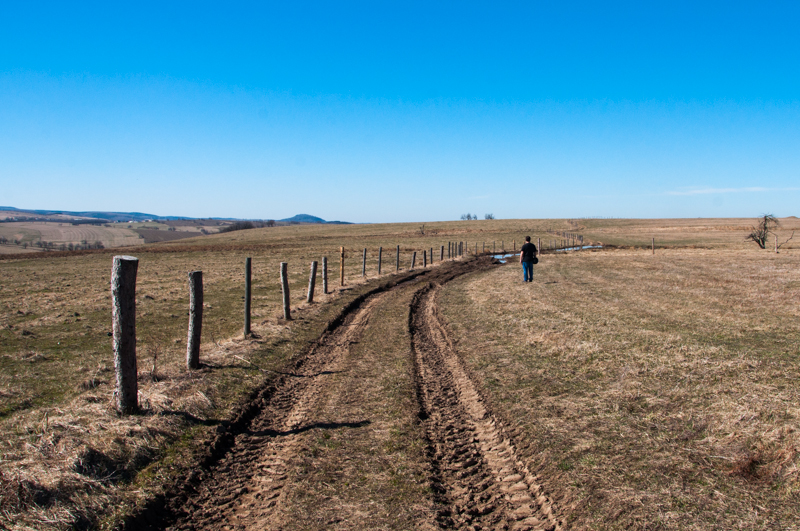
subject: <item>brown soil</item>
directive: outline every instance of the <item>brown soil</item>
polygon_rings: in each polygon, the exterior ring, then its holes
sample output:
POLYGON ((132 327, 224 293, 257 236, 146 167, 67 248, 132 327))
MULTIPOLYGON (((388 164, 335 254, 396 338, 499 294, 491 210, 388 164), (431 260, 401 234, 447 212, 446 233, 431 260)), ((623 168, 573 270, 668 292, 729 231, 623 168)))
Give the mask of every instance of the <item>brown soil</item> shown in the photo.
POLYGON ((513 444, 498 421, 488 410, 476 388, 464 369, 451 339, 441 320, 436 302, 439 286, 431 285, 418 292, 412 305, 411 323, 418 381, 418 397, 421 404, 434 478, 434 489, 445 508, 438 514, 440 526, 447 529, 562 529, 562 524, 556 520, 551 502, 543 492, 536 478, 520 459, 513 444))
POLYGON ((421 270, 372 290, 347 307, 309 351, 267 385, 250 405, 244 418, 232 420, 226 433, 220 434, 205 459, 181 485, 175 485, 165 500, 157 500, 126 525, 130 529, 292 529, 296 528, 377 529, 561 529, 553 507, 527 465, 521 461, 505 429, 487 408, 462 366, 436 308, 437 287, 466 273, 491 267, 492 261, 485 259, 449 263, 432 270, 421 270), (407 318, 399 349, 385 322, 402 323, 407 318), (381 353, 401 351, 399 372, 391 367, 392 361, 381 353), (348 455, 347 445, 368 445, 371 451, 348 455), (391 388, 402 387, 407 379, 409 391, 391 397, 391 388), (417 404, 409 401, 416 387, 417 404), (409 432, 392 442, 393 434, 409 432), (335 464, 339 474, 326 472, 335 464))

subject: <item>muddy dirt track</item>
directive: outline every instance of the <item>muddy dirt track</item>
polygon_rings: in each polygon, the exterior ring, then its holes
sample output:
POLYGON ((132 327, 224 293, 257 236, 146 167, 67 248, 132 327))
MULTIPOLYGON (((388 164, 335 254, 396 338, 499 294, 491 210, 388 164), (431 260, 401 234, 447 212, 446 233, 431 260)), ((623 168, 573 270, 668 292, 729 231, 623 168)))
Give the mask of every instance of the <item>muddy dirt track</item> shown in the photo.
MULTIPOLYGON (((449 529, 563 529, 553 506, 514 448, 514 444, 484 403, 477 388, 466 373, 437 309, 437 295, 445 283, 463 274, 492 267, 491 260, 486 259, 449 263, 375 290, 351 304, 299 361, 268 384, 253 402, 244 422, 232 423, 215 456, 204 463, 157 508, 131 522, 128 529, 211 530, 249 530, 323 528, 351 529, 386 528, 449 529), (353 503, 326 504, 320 497, 318 510, 325 515, 309 521, 299 521, 293 499, 306 487, 293 472, 302 462, 307 470, 326 465, 307 452, 309 436, 326 430, 347 428, 349 441, 364 439, 368 455, 381 444, 368 439, 381 431, 382 423, 365 417, 376 397, 361 390, 379 364, 388 362, 366 359, 359 344, 382 319, 402 320, 386 308, 402 304, 408 321, 396 323, 404 328, 407 375, 415 411, 410 412, 422 440, 424 462, 419 465, 425 476, 427 501, 407 510, 406 519, 375 502, 361 504, 356 510, 353 503)), ((338 455, 338 462, 369 461, 370 457, 338 455)), ((345 476, 337 489, 352 485, 345 476)), ((351 466, 357 476, 358 463, 351 466)), ((307 511, 313 513, 316 500, 307 511)))

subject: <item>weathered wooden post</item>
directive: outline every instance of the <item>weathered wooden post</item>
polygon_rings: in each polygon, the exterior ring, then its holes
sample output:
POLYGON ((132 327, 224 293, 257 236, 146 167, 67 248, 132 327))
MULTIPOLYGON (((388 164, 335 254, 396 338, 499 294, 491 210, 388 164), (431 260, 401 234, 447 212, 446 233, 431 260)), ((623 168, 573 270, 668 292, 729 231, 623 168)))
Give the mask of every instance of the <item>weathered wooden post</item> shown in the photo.
POLYGON ((313 300, 315 288, 318 261, 312 261, 311 266, 309 282, 308 288, 307 301, 309 303, 313 303, 313 300))
POLYGON ((245 264, 245 293, 244 316, 244 326, 243 333, 245 338, 251 334, 251 264, 252 262, 251 257, 246 257, 245 264))
POLYGON ((655 254, 654 237, 652 239, 652 252, 653 256, 655 254))
POLYGON ((423 267, 426 268, 427 266, 427 250, 423 250, 423 267))
POLYGON ((451 253, 451 242, 448 242, 448 260, 452 258, 451 253))
POLYGON ((401 246, 397 245, 396 250, 396 272, 399 272, 400 266, 400 247, 401 246))
POLYGON ((541 245, 541 238, 539 237, 537 238, 538 242, 537 251, 541 257, 542 250, 541 245))
POLYGON ((328 294, 328 262, 327 257, 323 257, 322 262, 322 270, 323 292, 324 294, 328 294))
POLYGON ((379 277, 381 275, 382 263, 382 247, 379 247, 378 254, 378 266, 377 268, 379 277))
POLYGON ((430 251, 430 262, 432 266, 434 262, 434 256, 433 249, 431 246, 430 251))
POLYGON ((496 254, 496 243, 497 242, 493 241, 493 254, 496 254))
POLYGON ((484 240, 482 247, 482 254, 485 254, 486 248, 485 250, 486 244, 484 240))
POLYGON ((198 369, 200 365, 199 359, 201 339, 202 318, 203 310, 203 288, 202 271, 193 271, 188 273, 190 294, 190 314, 188 332, 186 360, 187 369, 192 370, 198 369))
POLYGON ((416 252, 415 250, 412 254, 410 271, 411 270, 413 270, 415 266, 416 252))
POLYGON ((441 245, 440 248, 440 262, 444 261, 444 245, 441 245))
POLYGON ((463 257, 464 251, 464 242, 462 241, 463 242, 459 242, 459 256, 462 257, 463 257))
POLYGON ((344 264, 345 252, 344 247, 340 247, 340 286, 342 287, 345 285, 344 280, 344 264))
POLYGON ((362 268, 362 277, 366 277, 366 264, 367 252, 367 248, 363 248, 362 268))
POLYGON ((514 254, 516 251, 516 245, 515 240, 512 240, 513 250, 514 254))
POLYGON ((116 403, 118 412, 128 414, 138 410, 138 392, 136 348, 135 299, 136 278, 138 266, 138 259, 131 256, 115 256, 113 260, 111 281, 112 303, 112 320, 114 361, 116 376, 116 403))
POLYGON ((291 320, 290 299, 288 272, 288 264, 285 262, 280 262, 280 273, 282 290, 283 300, 283 311, 285 320, 291 320))
POLYGON ((504 243, 504 241, 501 241, 501 253, 505 254, 504 243))

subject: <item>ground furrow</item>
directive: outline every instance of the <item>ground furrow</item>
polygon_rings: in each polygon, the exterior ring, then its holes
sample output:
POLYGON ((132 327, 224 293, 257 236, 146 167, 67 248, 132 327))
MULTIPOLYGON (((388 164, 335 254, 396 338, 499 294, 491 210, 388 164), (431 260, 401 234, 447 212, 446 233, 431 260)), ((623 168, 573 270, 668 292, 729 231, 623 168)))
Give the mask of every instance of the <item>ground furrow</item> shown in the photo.
POLYGON ((363 304, 309 353, 301 374, 283 375, 276 384, 276 388, 269 401, 252 421, 248 430, 238 435, 232 449, 202 481, 196 494, 190 497, 184 505, 182 518, 170 529, 180 530, 199 529, 252 530, 274 529, 280 512, 284 489, 302 434, 316 426, 308 418, 308 412, 315 407, 330 376, 336 373, 351 344, 355 343, 367 325, 371 313, 384 294, 369 297, 363 304))
POLYGON ((464 370, 439 316, 436 301, 439 287, 432 284, 418 292, 412 305, 410 322, 418 383, 418 395, 428 441, 434 490, 439 504, 443 507, 438 516, 440 527, 451 529, 562 529, 562 524, 557 519, 551 502, 543 492, 536 478, 520 460, 512 442, 506 437, 496 418, 488 412, 474 384, 464 370))

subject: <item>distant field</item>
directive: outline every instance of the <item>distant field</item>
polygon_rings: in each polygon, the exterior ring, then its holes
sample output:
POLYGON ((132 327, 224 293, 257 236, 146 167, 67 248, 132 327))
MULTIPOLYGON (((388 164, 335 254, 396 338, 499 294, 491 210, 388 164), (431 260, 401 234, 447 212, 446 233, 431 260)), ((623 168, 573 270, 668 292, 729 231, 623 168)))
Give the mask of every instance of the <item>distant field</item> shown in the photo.
MULTIPOLYGON (((797 448, 797 387, 791 367, 797 365, 799 235, 776 255, 743 241, 754 219, 694 220, 502 220, 360 225, 297 225, 256 229, 143 245, 133 228, 168 233, 168 225, 150 223, 107 227, 0 223, 0 236, 29 238, 67 234, 76 240, 137 241, 138 248, 53 256, 41 253, 0 260, 0 425, 3 447, 0 484, 0 525, 12 528, 62 529, 79 516, 114 519, 105 507, 127 507, 168 479, 172 465, 191 454, 191 441, 213 431, 241 399, 264 381, 266 369, 277 370, 321 333, 328 318, 362 289, 361 252, 368 248, 367 282, 377 279, 377 247, 383 247, 383 277, 394 273, 396 245, 401 247, 401 268, 407 271, 412 251, 420 264, 423 250, 437 249, 449 241, 466 241, 468 249, 518 249, 526 234, 547 243, 559 231, 577 232, 589 242, 627 248, 545 256, 529 293, 515 264, 456 281, 442 292, 442 312, 457 333, 458 349, 489 396, 531 435, 529 457, 538 471, 567 486, 557 492, 588 526, 615 527, 608 522, 628 522, 630 528, 649 528, 634 518, 654 516, 635 507, 638 502, 662 509, 665 517, 651 528, 713 527, 713 522, 695 518, 705 510, 723 516, 726 504, 748 530, 770 522, 785 523, 796 514, 782 505, 799 493, 797 448), (112 409, 113 375, 109 281, 113 255, 132 254, 140 259, 137 287, 137 328, 141 398, 146 414, 119 418, 112 409), (210 366, 191 375, 184 370, 188 298, 187 271, 204 271, 205 301, 202 355, 210 366), (328 257, 332 292, 311 305, 304 303, 310 261, 328 257), (242 340, 244 258, 253 258, 253 328, 258 337, 242 340), (279 262, 288 262, 294 322, 281 319, 279 262), (345 247, 347 290, 338 291, 339 247, 345 247), (756 504, 766 507, 767 520, 747 514, 756 504), (722 496, 704 504, 693 499, 715 490, 722 496), (649 462, 667 479, 645 477, 649 462), (653 236, 659 249, 653 261, 649 249, 653 236), (730 444, 721 441, 725 430, 736 435, 730 444), (752 466, 739 457, 752 455, 752 466)), ((800 228, 800 220, 782 219, 781 240, 800 228)))
POLYGON ((144 242, 137 233, 124 226, 112 225, 108 226, 100 225, 74 225, 70 223, 38 222, 10 222, 8 223, 0 223, 0 235, 10 240, 18 240, 22 243, 33 244, 38 241, 52 242, 56 245, 65 244, 79 244, 83 242, 93 243, 99 241, 106 247, 122 247, 142 244, 144 242))

